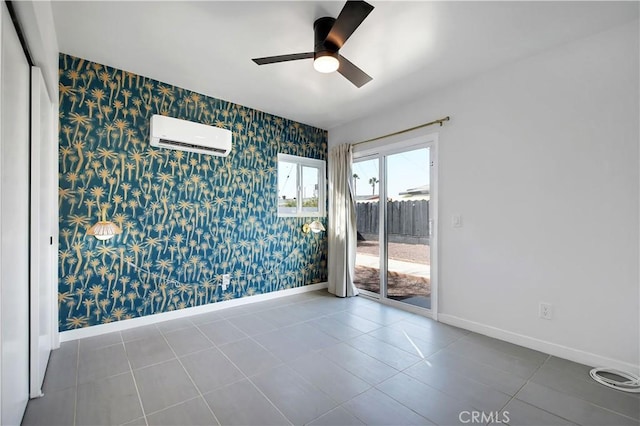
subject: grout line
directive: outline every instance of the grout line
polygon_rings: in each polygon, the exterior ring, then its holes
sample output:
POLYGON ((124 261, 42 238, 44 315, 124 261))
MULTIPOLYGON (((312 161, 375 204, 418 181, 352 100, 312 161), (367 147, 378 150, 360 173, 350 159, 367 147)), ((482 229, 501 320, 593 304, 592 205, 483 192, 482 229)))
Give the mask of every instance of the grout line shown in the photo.
POLYGON ((152 324, 148 324, 133 328, 125 330, 119 331, 121 335, 122 340, 124 344, 130 343, 142 340, 149 339, 159 336, 155 335, 150 335, 146 333, 140 337, 137 337, 127 340, 124 335, 125 332, 131 332, 135 330, 146 329, 155 329, 158 333, 158 335, 163 335, 162 331, 156 326, 158 325, 154 323, 152 324))
POLYGON ((354 413, 347 409, 344 405, 345 404, 353 400, 363 394, 376 387, 361 379, 359 379, 366 383, 369 387, 361 392, 360 392, 353 396, 349 399, 341 403, 334 400, 338 405, 327 411, 321 414, 315 418, 306 423, 309 424, 329 413, 339 408, 341 408, 351 415, 357 419, 362 421, 363 424, 366 424, 365 420, 360 418, 354 413))
MULTIPOLYGON (((288 418, 276 405, 255 383, 255 382, 250 378, 265 372, 259 372, 252 376, 249 376, 227 356, 227 354, 218 347, 216 347, 228 361, 238 369, 248 382, 252 384, 257 391, 292 425, 294 424, 288 418)), ((267 348, 265 347, 259 342, 255 340, 254 336, 247 335, 245 339, 249 339, 266 351, 277 360, 280 361, 278 365, 273 367, 276 368, 282 366, 286 366, 284 362, 267 348)), ((326 395, 326 393, 308 381, 293 370, 291 370, 294 374, 307 383, 315 389, 322 393, 326 395)), ((307 319, 309 320, 297 322, 293 324, 288 325, 279 327, 272 331, 285 329, 292 326, 299 324, 305 323, 311 319, 307 319)), ((298 301, 286 306, 291 306, 297 304, 302 304, 314 299, 304 300, 298 301)), ((324 314, 313 318, 313 319, 322 318, 328 315, 324 314)), ((341 405, 336 401, 334 400, 338 405, 330 410, 331 411, 341 405)), ((319 353, 321 349, 313 352, 319 353)), ((234 327, 239 330, 244 333, 244 332, 237 327, 234 327)), ((262 311, 256 311, 259 312, 264 312, 268 310, 264 310, 262 311)), ((216 344, 209 339, 214 345, 216 344)), ((231 325, 233 325, 230 320, 231 325)), ((237 381, 233 383, 240 382, 237 381)), ((229 386, 229 384, 224 386, 229 386)), ((327 413, 323 413, 323 415, 327 413)))
MULTIPOLYGON (((290 421, 286 415, 279 409, 249 377, 236 363, 231 360, 229 356, 222 350, 205 334, 205 336, 224 357, 244 376, 244 378, 234 382, 228 384, 223 386, 216 389, 221 389, 232 384, 238 383, 243 380, 247 380, 276 410, 280 414, 288 421, 291 426, 293 426, 293 422, 290 421)), ((245 338, 249 338, 273 356, 279 361, 281 360, 278 358, 252 338, 250 335, 245 338)), ((211 411, 213 411, 205 398, 205 402, 211 411)), ((235 326, 234 327, 238 330, 244 334, 247 334, 235 326)), ((235 342, 245 339, 244 339, 236 340, 235 342)), ((233 342, 229 342, 228 344, 235 343, 233 342)), ((216 390, 212 390, 212 392, 216 390)))
MULTIPOLYGON (((134 368, 132 366, 132 371, 141 370, 145 369, 149 367, 153 367, 159 365, 159 364, 163 364, 169 361, 176 359, 176 357, 172 358, 168 358, 154 363, 141 366, 134 368)), ((123 373, 119 373, 112 376, 107 376, 111 377, 122 374, 123 373)))
POLYGON ((233 307, 226 307, 228 308, 223 308, 215 311, 207 312, 200 314, 198 314, 187 317, 193 325, 203 325, 212 323, 227 319, 227 318, 221 314, 227 309, 233 309, 233 307), (199 318, 201 322, 196 323, 195 320, 199 318), (209 319, 203 320, 204 317, 208 317, 209 319))
MULTIPOLYGON (((312 353, 318 354, 334 365, 366 383, 368 387, 345 402, 339 403, 304 377, 294 369, 287 366, 286 361, 282 360, 264 346, 258 342, 255 338, 264 333, 256 335, 249 335, 233 324, 234 320, 240 316, 249 315, 257 315, 261 313, 293 307, 304 307, 305 303, 324 300, 324 297, 318 296, 303 298, 285 304, 272 306, 266 309, 259 309, 260 302, 257 303, 237 315, 227 317, 221 315, 207 323, 196 324, 190 319, 191 324, 214 346, 181 355, 188 356, 216 348, 241 374, 242 378, 218 387, 207 392, 207 394, 211 393, 240 382, 246 380, 274 407, 279 414, 291 424, 293 424, 276 405, 255 383, 252 378, 283 366, 295 376, 300 378, 302 382, 307 383, 313 388, 319 390, 322 394, 326 395, 338 405, 323 413, 311 421, 313 421, 340 407, 355 417, 360 418, 343 405, 372 389, 375 389, 394 400, 421 417, 426 418, 401 402, 378 389, 377 386, 403 372, 408 368, 419 363, 424 362, 433 356, 444 351, 457 342, 469 336, 469 333, 456 337, 452 340, 443 346, 432 343, 439 349, 406 368, 395 372, 392 376, 383 380, 376 384, 371 384, 322 354, 323 350, 336 345, 345 344, 349 347, 373 359, 387 365, 384 361, 370 355, 353 346, 348 342, 360 336, 367 335, 383 328, 387 327, 391 327, 401 321, 406 321, 414 325, 421 326, 405 318, 386 324, 379 324, 380 328, 364 333, 356 329, 356 331, 360 332, 359 336, 342 340, 331 335, 318 327, 314 328, 336 339, 337 343, 309 352, 301 357, 305 357, 312 353), (230 344, 235 343, 241 340, 247 339, 259 346, 276 359, 279 363, 275 366, 266 370, 257 373, 250 377, 230 359, 224 351, 199 328, 219 321, 225 321, 245 336, 241 339, 232 341, 224 344, 230 344)), ((319 308, 313 311, 312 317, 281 326, 278 326, 274 331, 284 330, 290 327, 301 324, 305 324, 315 320, 322 320, 326 318, 331 318, 339 322, 342 327, 349 327, 349 325, 332 316, 339 313, 346 313, 360 319, 371 321, 350 308, 361 306, 348 302, 341 304, 336 304, 336 310, 331 312, 325 312, 319 308)), ((198 395, 181 402, 168 406, 149 414, 154 414, 172 407, 179 405, 197 398, 202 398, 219 426, 221 424, 211 407, 200 390, 166 337, 170 333, 183 331, 186 329, 179 329, 163 332, 156 323, 154 326, 169 347, 198 392, 198 395)), ((532 383, 531 380, 545 364, 546 366, 552 355, 544 354, 548 357, 525 379, 521 377, 497 367, 489 366, 489 367, 515 376, 524 379, 524 383, 515 391, 501 408, 501 412, 512 402, 527 384, 532 383)), ((74 413, 73 425, 77 426, 79 371, 81 348, 81 339, 79 339, 76 351, 77 356, 75 378, 75 390, 74 413)), ((623 417, 636 421, 638 420, 628 416, 597 404, 570 393, 556 390, 557 391, 614 414, 623 417)), ((132 365, 127 354, 127 359, 129 367, 129 372, 132 376, 145 422, 148 426, 148 422, 137 383, 132 365)), ((119 344, 124 345, 126 355, 126 344, 149 338, 149 336, 135 339, 125 342, 122 332, 118 332, 120 336, 121 343, 105 346, 98 349, 102 349, 119 344)), ((410 354, 415 355, 398 346, 380 339, 375 336, 371 336, 383 343, 410 354)), ((412 377, 415 380, 445 395, 452 397, 452 396, 441 390, 412 377)), ((546 410, 524 401, 521 401, 524 403, 560 418, 564 417, 546 410)), ((505 393, 495 388, 491 385, 474 379, 469 379, 488 387, 498 392, 505 393)), ((168 359, 160 362, 137 368, 139 369, 146 368, 171 361, 174 359, 168 359)), ((394 307, 386 305, 377 300, 371 300, 372 303, 376 302, 381 305, 393 309, 399 309, 394 307)), ((497 349, 486 346, 476 342, 470 342, 480 346, 502 352, 497 349)), ((504 354, 517 359, 521 359, 519 356, 503 352, 504 354)), ((363 309, 371 309, 369 304, 365 304, 363 309)), ((126 374, 126 372, 122 372, 110 377, 126 374)), ((424 317, 438 324, 435 320, 424 317)), ((409 312, 413 315, 419 316, 421 315, 409 312)), ((425 343, 432 344, 431 342, 425 340, 425 343)), ((479 363, 479 365, 488 365, 483 363, 479 363)), ((395 370, 399 370, 394 367, 389 366, 395 370)), ((104 377, 99 379, 102 380, 108 377, 104 377)), ((473 360, 464 356, 463 358, 473 360)), ((374 323, 378 324, 375 320, 374 323)))
MULTIPOLYGON (((257 389, 259 393, 263 395, 282 416, 292 425, 294 424, 259 387, 255 383, 251 378, 263 373, 265 373, 269 370, 258 372, 252 376, 248 376, 243 370, 236 366, 246 377, 249 382, 257 389)), ((285 361, 282 360, 254 338, 258 335, 247 335, 248 340, 249 339, 263 349, 278 361, 278 364, 269 369, 274 369, 285 365, 285 361)), ((279 327, 275 330, 285 329, 296 324, 292 324, 283 327, 279 327)), ((235 365, 231 359, 227 357, 223 350, 220 351, 235 365)), ((293 305, 298 303, 294 303, 293 305)))
MULTIPOLYGON (((246 378, 272 405, 285 419, 289 420, 273 402, 262 391, 245 372, 236 365, 223 351, 218 348, 220 351, 246 378)), ((321 355, 325 359, 329 362, 333 364, 367 384, 368 388, 364 390, 350 399, 349 401, 366 392, 376 387, 375 386, 366 381, 345 369, 341 366, 332 360, 327 358, 320 354, 324 348, 322 348, 314 352, 321 355)), ((355 417, 359 419, 355 414, 343 407, 344 403, 340 403, 329 396, 337 405, 327 412, 320 414, 317 418, 310 420, 313 421, 334 410, 340 407, 344 409, 349 413, 355 417)), ((331 314, 326 313, 299 323, 304 323, 312 320, 324 318, 342 312, 350 313, 346 307, 335 312, 329 313, 331 314)), ((323 394, 327 395, 323 390, 318 388, 307 380, 294 370, 291 369, 292 372, 302 380, 307 383, 315 389, 317 389, 323 394)), ((280 361, 282 361, 272 353, 264 346, 254 339, 255 336, 248 336, 247 334, 247 338, 251 340, 270 354, 280 361)), ((350 345, 344 340, 337 339, 338 341, 337 345, 344 343, 367 356, 380 362, 383 362, 373 357, 369 355, 350 345)), ((361 333, 359 336, 365 335, 369 333, 360 332, 360 330, 354 329, 361 333)), ((350 327, 343 322, 336 319, 338 321, 343 325, 347 327, 350 327)), ((280 327, 277 329, 285 329, 291 325, 280 327)), ((401 372, 393 367, 390 367, 397 371, 394 376, 401 372)), ((416 414, 423 418, 425 417, 417 413, 416 414)), ((404 406, 415 413, 414 411, 402 404, 404 406)), ((380 328, 385 327, 383 325, 375 330, 380 328)), ((285 365, 283 361, 281 365, 285 365)), ((356 315, 356 317, 361 318, 361 317, 356 315)), ((318 329, 318 330, 323 332, 322 330, 318 329)), ((325 332, 325 334, 330 335, 325 332)))
POLYGON ((344 371, 348 374, 353 376, 367 385, 368 387, 362 391, 353 396, 346 401, 342 402, 335 400, 332 396, 328 394, 323 390, 319 388, 312 383, 295 370, 296 369, 290 368, 291 372, 313 387, 317 389, 324 394, 334 401, 337 405, 331 409, 308 421, 307 424, 311 423, 330 412, 335 410, 338 408, 342 408, 350 414, 364 422, 364 420, 360 418, 353 413, 347 409, 342 406, 346 403, 367 392, 376 386, 371 384, 365 380, 357 376, 353 373, 345 369, 341 366, 330 359, 321 354, 322 349, 313 352, 329 362, 334 365, 338 368, 344 371))
MULTIPOLYGON (((213 345, 234 367, 238 369, 247 381, 253 385, 254 387, 292 426, 293 424, 285 415, 261 389, 255 384, 251 378, 228 357, 226 353, 219 348, 199 327, 198 325, 195 325, 198 330, 206 339, 210 341, 213 345)), ((284 365, 284 362, 256 340, 255 340, 253 336, 247 334, 236 326, 229 320, 235 317, 223 318, 228 321, 232 326, 247 336, 242 339, 236 340, 235 342, 245 339, 249 339, 263 349, 272 356, 280 363, 276 366, 284 365)), ((177 355, 163 334, 164 338, 186 373, 207 405, 217 422, 220 423, 215 414, 207 402, 199 388, 197 386, 177 355)), ((259 310, 255 312, 248 311, 243 313, 243 315, 249 315, 270 310, 271 309, 259 310)), ((299 301, 286 306, 288 306, 308 301, 308 300, 304 301, 299 301)), ((279 327, 272 331, 273 331, 287 327, 279 327)), ((222 387, 228 386, 239 381, 231 383, 222 387)), ((273 308, 276 309, 282 307, 280 306, 273 308)), ((318 389, 320 392, 324 393, 322 390, 318 389)), ((234 342, 229 342, 229 344, 234 343, 234 342)), ((311 383, 310 385, 316 388, 311 383)))
MULTIPOLYGON (((169 347, 174 355, 199 393, 199 397, 203 398, 207 406, 218 423, 221 424, 204 398, 203 394, 197 386, 172 347, 167 340, 166 335, 174 331, 181 331, 179 330, 174 330, 164 333, 156 323, 151 326, 159 332, 157 336, 144 336, 126 341, 121 331, 117 332, 121 342, 106 345, 99 348, 92 348, 89 350, 100 350, 117 345, 121 345, 125 351, 125 356, 127 356, 129 371, 123 372, 105 377, 102 377, 98 380, 102 380, 128 373, 132 376, 139 402, 145 422, 148 426, 147 414, 144 409, 139 388, 135 376, 133 367, 126 350, 126 344, 150 338, 162 337, 165 342, 169 347)), ((220 316, 219 318, 204 324, 192 324, 200 334, 210 341, 213 347, 205 348, 200 351, 196 351, 184 356, 189 355, 214 348, 220 352, 230 363, 239 370, 244 378, 239 380, 246 380, 254 386, 254 387, 288 422, 292 424, 284 414, 262 391, 245 372, 241 369, 222 351, 218 347, 199 327, 220 320, 225 320, 237 330, 244 335, 243 339, 246 338, 250 339, 265 350, 280 362, 279 366, 285 363, 273 354, 266 348, 254 339, 254 336, 249 336, 233 324, 234 316, 228 318, 220 316)), ((76 392, 74 404, 74 426, 77 424, 78 385, 79 385, 79 370, 82 339, 78 339, 78 345, 76 351, 77 358, 76 363, 75 390, 76 392)), ((287 306, 302 305, 313 300, 317 300, 317 297, 298 300, 285 304, 267 309, 259 309, 256 311, 248 310, 243 314, 254 314, 274 309, 279 309, 287 306)), ((284 326, 278 327, 275 330, 287 328, 289 326, 303 323, 312 319, 319 319, 327 316, 328 314, 324 313, 315 316, 305 321, 296 322, 295 324, 288 324, 284 326)), ((141 367, 139 369, 150 367, 173 360, 173 358, 141 367)), ((197 397, 166 407, 159 411, 181 404, 197 397)), ((232 382, 223 386, 228 386, 239 381, 232 382)), ((133 420, 141 419, 139 417, 133 420)))
MULTIPOLYGON (((202 398, 202 396, 201 395, 197 395, 195 396, 187 399, 164 407, 158 410, 149 413, 145 415, 147 416, 151 416, 169 409, 183 404, 197 399, 202 398)), ((206 405, 206 400, 205 403, 206 405)))
POLYGON ((277 412, 281 414, 285 420, 289 422, 290 425, 294 425, 294 424, 276 405, 253 381, 252 379, 247 376, 247 378, 246 378, 259 393, 275 408, 277 412))
MULTIPOLYGON (((218 425, 223 426, 207 402, 202 392, 193 379, 173 348, 166 338, 163 334, 161 334, 166 343, 170 349, 173 353, 185 373, 197 391, 199 396, 205 403, 210 412, 218 425)), ((199 329, 197 330, 204 335, 199 329)), ((180 402, 184 403, 185 401, 180 402)))
POLYGON ((499 411, 501 411, 514 399, 515 399, 517 394, 529 383, 531 378, 538 372, 551 356, 549 354, 548 356, 536 369, 514 393, 507 402, 503 405, 499 411))
MULTIPOLYGON (((124 341, 124 337, 120 331, 117 332, 120 338, 120 344, 122 345, 124 352, 129 368, 129 374, 131 375, 134 385, 142 413, 142 417, 144 420, 146 425, 149 426, 145 413, 145 412, 141 397, 135 376, 126 348, 126 342, 124 341)), ((137 419, 133 419, 132 421, 137 419)))
MULTIPOLYGON (((505 373, 526 381, 527 378, 506 370, 500 367, 488 364, 482 361, 477 360, 463 353, 455 354, 465 359, 485 367, 505 373)), ((527 361, 523 358, 517 357, 502 351, 480 344, 475 344, 475 345, 483 348, 492 350, 501 354, 517 360, 522 360, 527 361)), ((466 338, 469 335, 465 335, 456 339, 432 354, 428 357, 431 357, 447 349, 454 344, 466 338)), ((540 365, 536 369, 532 374, 533 376, 546 360, 540 365)), ((545 354, 549 356, 551 355, 545 354)))
POLYGON ((435 425, 438 424, 436 420, 421 414, 401 401, 397 399, 393 396, 378 388, 377 386, 397 376, 402 374, 424 386, 425 386, 444 396, 454 400, 457 402, 461 402, 466 403, 466 401, 460 400, 449 395, 441 390, 427 384, 417 379, 402 372, 398 372, 396 375, 392 376, 377 384, 373 386, 376 390, 399 404, 419 416, 425 419, 435 425))
MULTIPOLYGON (((133 380, 134 386, 136 390, 136 392, 145 423, 148 426, 148 422, 143 403, 141 397, 139 389, 132 366, 125 348, 125 356, 127 357, 127 361, 129 366, 129 372, 133 380)), ((123 341, 123 345, 124 347, 124 343, 123 341)))
MULTIPOLYGON (((542 384, 538 383, 534 383, 534 384, 548 388, 552 390, 576 399, 621 417, 627 418, 633 420, 634 422, 638 422, 638 419, 631 417, 626 414, 619 412, 607 407, 602 406, 595 402, 588 400, 581 396, 574 394, 568 393, 565 391, 561 390, 542 384)), ((546 359, 526 381, 526 382, 516 393, 512 399, 515 399, 515 397, 525 385, 529 383, 533 377, 554 355, 548 355, 546 359)), ((561 415, 545 410, 545 409, 532 404, 526 401, 518 400, 553 415, 574 423, 574 422, 561 416, 561 415)), ((549 368, 555 369, 553 366, 549 368)))
MULTIPOLYGON (((498 411, 501 412, 506 408, 506 406, 514 400, 519 392, 529 383, 531 378, 544 366, 551 357, 549 354, 547 357, 525 381, 520 387, 510 398, 498 411)), ((571 423, 575 423, 559 415, 548 411, 529 403, 525 401, 520 401, 522 402, 557 417, 561 418, 570 422, 571 423)), ((489 424, 486 426, 490 426, 489 424)))
MULTIPOLYGON (((436 421, 421 414, 397 399, 378 388, 377 386, 401 374, 405 375, 421 384, 426 386, 443 395, 456 400, 457 401, 461 401, 456 398, 441 390, 423 382, 411 376, 407 375, 404 371, 413 366, 426 361, 430 357, 450 346, 466 336, 466 334, 453 339, 448 343, 440 348, 436 351, 428 356, 399 371, 395 374, 372 386, 375 389, 398 403, 407 409, 419 416, 434 424, 438 424, 436 421)), ((384 340, 376 339, 382 342, 401 350, 403 350, 397 346, 383 341, 384 340)), ((359 417, 345 408, 350 413, 360 420, 364 420, 359 417)), ((423 317, 425 318, 434 322, 435 324, 439 322, 427 317, 423 317)), ((416 326, 421 327, 419 324, 415 324, 410 321, 408 322, 416 326)), ((386 363, 374 357, 371 357, 385 364, 386 363)), ((370 357, 372 356, 361 351, 359 351, 370 357)), ((396 321, 394 324, 401 321, 405 321, 404 320, 396 321)), ((359 349, 349 345, 358 351, 359 349)), ((430 344, 432 343, 427 341, 426 343, 430 344)), ((382 305, 386 305, 378 301, 382 305)), ((491 387, 490 386, 485 384, 485 386, 491 387)), ((413 313, 415 315, 421 315, 413 313)), ((372 332, 368 332, 367 335, 372 332)), ((392 368, 396 368, 389 366, 392 368)))

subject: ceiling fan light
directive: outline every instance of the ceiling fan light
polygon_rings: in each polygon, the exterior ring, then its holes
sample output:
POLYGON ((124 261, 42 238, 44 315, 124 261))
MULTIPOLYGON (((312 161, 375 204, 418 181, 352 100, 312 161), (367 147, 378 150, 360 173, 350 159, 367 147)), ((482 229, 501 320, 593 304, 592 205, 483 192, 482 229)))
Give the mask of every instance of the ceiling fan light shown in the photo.
POLYGON ((334 72, 338 69, 339 65, 339 61, 335 56, 327 55, 323 55, 321 56, 317 56, 314 60, 314 67, 316 71, 323 73, 330 73, 334 72))

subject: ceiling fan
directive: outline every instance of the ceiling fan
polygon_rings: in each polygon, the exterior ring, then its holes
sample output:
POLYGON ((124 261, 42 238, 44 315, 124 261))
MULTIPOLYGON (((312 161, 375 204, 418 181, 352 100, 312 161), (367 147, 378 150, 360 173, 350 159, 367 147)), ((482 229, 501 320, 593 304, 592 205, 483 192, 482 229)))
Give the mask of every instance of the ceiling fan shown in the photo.
POLYGON ((251 59, 258 65, 263 65, 296 60, 309 59, 314 58, 314 67, 318 72, 327 73, 337 71, 359 88, 373 79, 363 71, 340 54, 339 51, 348 39, 374 8, 373 6, 363 1, 347 1, 337 18, 325 17, 317 19, 314 23, 314 52, 308 52, 251 59))

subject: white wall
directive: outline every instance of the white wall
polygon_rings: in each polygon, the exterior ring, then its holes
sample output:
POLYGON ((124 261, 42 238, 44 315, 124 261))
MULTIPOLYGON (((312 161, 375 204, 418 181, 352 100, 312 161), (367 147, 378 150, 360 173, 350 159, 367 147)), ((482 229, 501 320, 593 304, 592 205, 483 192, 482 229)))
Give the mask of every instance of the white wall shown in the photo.
POLYGON ((439 131, 440 205, 440 310, 442 320, 585 363, 599 363, 635 369, 639 362, 639 96, 639 30, 637 22, 568 44, 425 96, 412 103, 329 130, 329 146, 368 139, 449 115, 452 121, 433 131, 439 131), (538 304, 542 301, 553 304, 554 318, 550 321, 538 319, 538 304), (451 215, 462 214, 464 228, 451 228, 451 215))

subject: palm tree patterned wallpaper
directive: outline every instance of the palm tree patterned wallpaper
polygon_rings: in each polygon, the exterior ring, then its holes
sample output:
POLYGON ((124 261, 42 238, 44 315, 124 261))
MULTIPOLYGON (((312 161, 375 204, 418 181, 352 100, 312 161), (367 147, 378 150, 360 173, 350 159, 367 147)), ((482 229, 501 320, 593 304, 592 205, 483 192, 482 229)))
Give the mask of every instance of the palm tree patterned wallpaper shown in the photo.
POLYGON ((60 236, 59 259, 59 329, 63 331, 327 281, 325 234, 305 235, 300 230, 305 218, 277 218, 277 153, 283 153, 325 160, 327 151, 326 131, 79 58, 61 53, 59 60, 60 121, 59 144, 59 220, 60 236), (153 148, 149 144, 149 121, 155 113, 230 129, 233 133, 233 150, 226 158, 153 148), (106 209, 107 217, 122 227, 123 233, 104 243, 85 233, 98 220, 102 209, 106 209), (222 291, 222 274, 231 274, 231 286, 222 291))

